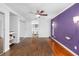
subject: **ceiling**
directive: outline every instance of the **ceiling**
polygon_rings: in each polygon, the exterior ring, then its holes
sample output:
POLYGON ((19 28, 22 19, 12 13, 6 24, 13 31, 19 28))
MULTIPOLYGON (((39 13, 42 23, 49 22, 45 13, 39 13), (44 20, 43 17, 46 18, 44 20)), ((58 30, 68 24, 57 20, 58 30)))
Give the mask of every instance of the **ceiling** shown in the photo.
POLYGON ((60 13, 61 12, 66 8, 72 4, 70 3, 6 3, 6 5, 16 12, 21 15, 25 18, 27 19, 27 18, 31 19, 30 18, 34 17, 34 14, 29 13, 32 12, 34 12, 35 14, 36 10, 45 10, 46 13, 50 16, 51 15, 53 17, 60 13))

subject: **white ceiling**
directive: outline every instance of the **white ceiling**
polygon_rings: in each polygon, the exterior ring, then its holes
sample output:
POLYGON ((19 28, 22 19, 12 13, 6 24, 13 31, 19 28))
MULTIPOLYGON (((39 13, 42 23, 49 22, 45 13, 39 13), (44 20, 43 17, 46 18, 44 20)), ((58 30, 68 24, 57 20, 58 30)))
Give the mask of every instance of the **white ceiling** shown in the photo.
POLYGON ((34 14, 32 14, 29 12, 34 12, 35 14, 36 10, 45 10, 45 11, 47 14, 52 16, 53 17, 60 13, 61 12, 66 8, 72 4, 70 3, 7 3, 5 4, 16 12, 21 15, 25 18, 29 18, 34 14))

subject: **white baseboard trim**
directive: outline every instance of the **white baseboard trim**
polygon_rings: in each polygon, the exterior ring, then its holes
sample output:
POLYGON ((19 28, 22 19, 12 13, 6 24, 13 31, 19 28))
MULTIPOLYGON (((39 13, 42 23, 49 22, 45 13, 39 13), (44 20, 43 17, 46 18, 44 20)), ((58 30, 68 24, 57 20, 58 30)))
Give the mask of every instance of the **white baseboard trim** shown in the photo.
MULTIPOLYGON (((22 38, 33 38, 31 37, 19 37, 22 38)), ((41 38, 50 38, 48 37, 38 37, 41 38)))
POLYGON ((2 52, 6 52, 11 49, 9 48, 5 50, 2 52))
POLYGON ((0 54, 1 55, 5 53, 11 49, 9 48, 5 50, 0 54))
POLYGON ((53 40, 63 47, 75 56, 79 56, 78 55, 65 46, 61 43, 55 39, 51 37, 53 40))

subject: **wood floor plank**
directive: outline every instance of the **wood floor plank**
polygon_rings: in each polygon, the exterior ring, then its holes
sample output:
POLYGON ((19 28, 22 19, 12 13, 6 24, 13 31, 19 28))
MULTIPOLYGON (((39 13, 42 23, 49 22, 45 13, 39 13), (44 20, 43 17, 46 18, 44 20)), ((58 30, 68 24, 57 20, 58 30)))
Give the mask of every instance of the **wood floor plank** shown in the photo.
POLYGON ((25 39, 21 39, 21 42, 18 44, 14 44, 16 45, 11 46, 11 49, 9 51, 2 55, 3 56, 51 56, 52 55, 52 51, 50 47, 49 48, 48 39, 44 38, 46 39, 42 38, 36 38, 38 39, 29 38, 27 39, 26 37, 25 39))
POLYGON ((71 53, 69 52, 71 51, 69 51, 59 44, 57 44, 59 43, 53 40, 54 39, 49 39, 49 45, 51 48, 53 52, 53 55, 56 56, 75 56, 71 53))

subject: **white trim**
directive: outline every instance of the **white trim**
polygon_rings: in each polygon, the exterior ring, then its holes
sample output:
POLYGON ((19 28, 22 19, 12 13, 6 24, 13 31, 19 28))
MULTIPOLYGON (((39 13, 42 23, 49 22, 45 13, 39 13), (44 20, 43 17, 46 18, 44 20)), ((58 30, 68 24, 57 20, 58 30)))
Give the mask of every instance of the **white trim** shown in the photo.
POLYGON ((18 15, 17 18, 18 16, 17 24, 18 22, 18 27, 17 32, 18 30, 17 35, 17 43, 20 43, 20 19, 18 15))
POLYGON ((0 55, 0 56, 6 52, 3 51, 0 55))
POLYGON ((10 48, 9 48, 5 50, 2 52, 4 53, 10 50, 10 48))
MULTIPOLYGON (((4 54, 5 53, 10 50, 10 48, 6 50, 1 53, 0 55, 4 54)), ((5 55, 3 55, 3 56, 4 56, 5 55)))
POLYGON ((79 56, 77 54, 72 51, 64 45, 55 39, 51 37, 53 40, 63 47, 71 53, 76 56, 79 56))

